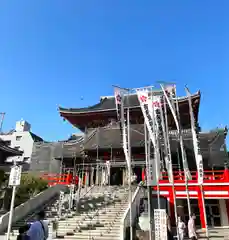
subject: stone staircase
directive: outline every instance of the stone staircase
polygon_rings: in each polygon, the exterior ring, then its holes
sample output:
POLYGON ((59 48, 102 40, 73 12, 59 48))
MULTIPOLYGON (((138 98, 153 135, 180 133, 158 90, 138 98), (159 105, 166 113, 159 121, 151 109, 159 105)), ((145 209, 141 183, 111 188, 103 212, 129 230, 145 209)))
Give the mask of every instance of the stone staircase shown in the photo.
MULTIPOLYGON (((67 202, 68 202, 68 194, 65 194, 64 206, 62 210, 62 215, 59 219, 57 214, 58 210, 58 199, 54 199, 53 201, 48 203, 45 207, 46 215, 47 216, 46 220, 49 224, 49 239, 56 239, 63 238, 61 239, 99 240, 112 239, 116 240, 120 239, 120 222, 124 213, 128 206, 128 188, 120 186, 93 186, 89 192, 88 189, 82 189, 81 194, 78 211, 74 210, 69 210, 67 202), (52 223, 54 219, 58 222, 58 228, 54 233, 52 223)), ((29 215, 24 219, 23 219, 12 226, 12 231, 10 239, 14 240, 18 234, 18 229, 26 223, 32 223, 35 219, 36 212, 29 215)), ((6 239, 6 236, 0 236, 0 240, 6 239)))
MULTIPOLYGON (((58 213, 59 197, 58 197, 54 199, 53 199, 46 204, 41 208, 45 210, 46 216, 46 220, 49 225, 49 239, 53 239, 53 235, 52 224, 53 220, 57 219, 58 217, 58 213)), ((32 223, 37 220, 36 219, 36 215, 41 209, 39 209, 35 212, 33 212, 29 214, 24 218, 17 222, 13 224, 12 223, 11 234, 10 239, 14 240, 18 234, 18 229, 22 226, 23 226, 27 223, 32 223)), ((62 214, 65 215, 69 213, 68 204, 69 194, 65 194, 63 202, 62 214)), ((90 193, 90 188, 89 190, 85 188, 81 190, 82 201, 85 197, 86 200, 88 194, 90 193)), ((6 239, 6 236, 0 235, 0 240, 6 239)))
POLYGON ((57 238, 72 239, 89 240, 116 239, 120 239, 120 222, 126 209, 128 206, 128 189, 120 186, 115 187, 95 187, 94 192, 91 196, 101 198, 103 196, 102 202, 92 203, 88 203, 89 211, 87 211, 83 208, 81 208, 80 214, 74 213, 70 216, 64 220, 60 220, 58 225, 57 238))

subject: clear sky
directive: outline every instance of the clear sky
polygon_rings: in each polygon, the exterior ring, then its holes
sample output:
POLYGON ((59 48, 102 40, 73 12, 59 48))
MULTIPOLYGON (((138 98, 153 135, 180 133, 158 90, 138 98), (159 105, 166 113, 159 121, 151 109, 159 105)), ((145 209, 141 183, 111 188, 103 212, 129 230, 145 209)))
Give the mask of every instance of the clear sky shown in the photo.
POLYGON ((1 0, 0 8, 0 112, 6 112, 3 130, 8 130, 14 127, 16 121, 22 118, 32 123, 32 131, 47 140, 66 139, 74 130, 68 122, 63 122, 58 113, 57 106, 72 107, 80 107, 92 105, 98 102, 101 95, 113 95, 112 83, 127 87, 139 87, 152 84, 158 80, 171 81, 176 81, 178 85, 178 94, 184 95, 184 85, 188 84, 191 91, 195 92, 200 89, 202 93, 200 116, 200 125, 206 130, 228 124, 229 120, 228 104, 229 74, 229 0, 223 0, 61 0, 1 0))

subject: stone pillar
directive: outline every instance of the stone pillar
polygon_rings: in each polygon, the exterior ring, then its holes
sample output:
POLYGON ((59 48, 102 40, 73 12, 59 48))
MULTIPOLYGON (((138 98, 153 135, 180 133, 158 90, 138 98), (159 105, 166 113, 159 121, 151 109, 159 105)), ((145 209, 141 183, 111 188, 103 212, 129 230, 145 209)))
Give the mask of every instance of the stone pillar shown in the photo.
POLYGON ((86 174, 86 187, 90 186, 89 185, 89 180, 90 174, 89 176, 89 171, 87 169, 86 174))
POLYGON ((123 171, 123 185, 128 185, 128 176, 129 178, 128 174, 128 170, 124 168, 123 171))
POLYGON ((94 168, 91 169, 90 180, 90 185, 92 186, 94 183, 94 168))
POLYGON ((99 185, 99 169, 97 165, 96 172, 96 185, 99 185))
POLYGON ((125 177, 126 173, 124 168, 122 171, 123 172, 122 176, 123 174, 123 187, 125 184, 125 177))

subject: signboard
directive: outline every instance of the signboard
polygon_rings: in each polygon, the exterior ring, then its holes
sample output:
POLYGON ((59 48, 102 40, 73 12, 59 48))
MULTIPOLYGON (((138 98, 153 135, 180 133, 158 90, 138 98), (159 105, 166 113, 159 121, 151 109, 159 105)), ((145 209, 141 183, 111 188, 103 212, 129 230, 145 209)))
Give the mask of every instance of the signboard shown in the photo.
POLYGON ((16 165, 12 167, 11 170, 9 180, 9 186, 18 186, 20 185, 21 175, 22 168, 23 167, 19 166, 16 165))
POLYGON ((23 157, 21 156, 14 156, 12 157, 8 157, 6 160, 6 162, 10 163, 19 162, 23 162, 23 157))
POLYGON ((154 216, 155 232, 155 240, 167 240, 167 221, 166 210, 164 209, 154 209, 154 216))
POLYGON ((147 169, 146 167, 147 181, 147 186, 153 186, 157 184, 156 179, 156 178, 152 176, 156 176, 154 165, 155 163, 154 164, 154 159, 150 158, 149 161, 147 169))

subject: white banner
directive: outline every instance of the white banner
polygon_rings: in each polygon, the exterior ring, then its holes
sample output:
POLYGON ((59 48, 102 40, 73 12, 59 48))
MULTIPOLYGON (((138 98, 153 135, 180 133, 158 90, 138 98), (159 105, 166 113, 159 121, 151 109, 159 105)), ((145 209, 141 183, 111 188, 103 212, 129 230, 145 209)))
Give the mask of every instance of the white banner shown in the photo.
POLYGON ((189 89, 186 86, 185 90, 188 97, 189 107, 190 114, 191 128, 192 135, 193 141, 194 153, 196 161, 197 168, 198 174, 198 182, 199 184, 203 184, 204 173, 203 166, 203 160, 202 155, 200 151, 200 147, 199 143, 196 129, 195 122, 192 105, 191 96, 189 89))
POLYGON ((149 158, 149 162, 147 168, 147 181, 148 185, 153 186, 151 185, 156 185, 159 180, 160 176, 160 155, 158 143, 156 140, 155 121, 155 117, 153 109, 152 99, 150 98, 149 97, 149 90, 147 89, 139 89, 141 90, 136 90, 138 98, 143 115, 147 129, 148 129, 150 140, 151 140, 153 144, 154 154, 154 159, 149 158))
POLYGON ((156 134, 157 150, 158 159, 159 167, 158 167, 160 171, 159 172, 159 173, 163 171, 164 169, 164 165, 163 156, 161 156, 159 148, 163 148, 163 143, 162 145, 163 138, 162 125, 162 121, 160 111, 161 106, 160 100, 161 96, 152 96, 152 102, 153 114, 155 121, 155 130, 156 134))
POLYGON ((115 98, 117 114, 118 121, 120 121, 120 126, 122 134, 123 149, 127 165, 128 168, 130 172, 131 170, 131 165, 129 157, 128 146, 127 132, 127 128, 125 119, 124 114, 124 90, 120 88, 115 87, 115 98))
MULTIPOLYGON (((166 87, 166 90, 162 84, 160 85, 163 91, 165 97, 170 109, 174 119, 177 130, 179 135, 179 139, 181 148, 181 150, 183 153, 182 159, 184 171, 186 176, 188 180, 191 180, 191 174, 189 170, 188 165, 185 149, 184 150, 183 136, 181 130, 181 128, 179 122, 178 116, 176 114, 175 104, 174 103, 173 98, 168 96, 168 90, 174 89, 174 86, 173 88, 168 86, 169 87, 166 87)), ((170 96, 173 94, 169 94, 170 96)))
POLYGON ((143 115, 145 121, 149 134, 151 140, 153 144, 154 149, 156 145, 156 141, 154 131, 154 120, 151 114, 152 104, 152 103, 149 98, 149 93, 148 89, 141 89, 136 91, 137 93, 138 98, 143 115), (150 105, 151 109, 149 107, 150 105))
MULTIPOLYGON (((164 97, 163 99, 161 96, 160 101, 160 109, 161 121, 164 144, 164 153, 165 163, 168 175, 169 181, 171 183, 173 183, 174 179, 173 178, 173 174, 172 163, 170 151, 169 137, 168 132, 167 134, 168 129, 167 116, 164 116, 164 113, 162 108, 163 104, 164 97)), ((166 107, 166 106, 167 105, 163 106, 166 107)), ((167 112, 166 113, 167 115, 167 112)))

